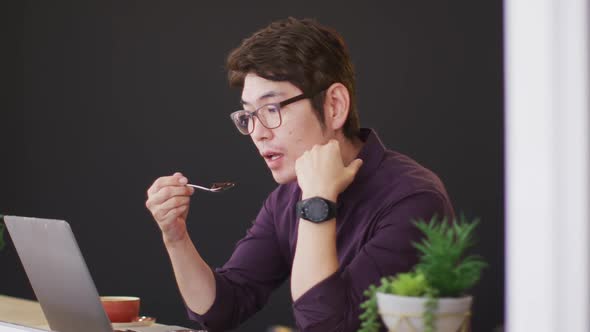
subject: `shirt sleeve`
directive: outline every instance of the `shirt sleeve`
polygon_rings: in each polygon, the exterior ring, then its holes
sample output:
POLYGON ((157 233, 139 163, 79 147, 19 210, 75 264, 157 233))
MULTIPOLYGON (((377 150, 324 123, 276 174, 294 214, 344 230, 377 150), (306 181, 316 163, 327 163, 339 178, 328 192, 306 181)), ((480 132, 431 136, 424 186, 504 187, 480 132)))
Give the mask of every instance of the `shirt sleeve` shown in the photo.
POLYGON ((393 275, 411 270, 417 262, 418 252, 413 246, 413 242, 418 242, 423 236, 411 221, 419 219, 429 220, 433 215, 444 216, 453 216, 453 211, 451 205, 441 194, 429 191, 413 194, 384 209, 377 217, 377 227, 372 236, 364 245, 358 254, 348 266, 341 266, 339 270, 310 289, 299 298, 293 305, 294 314, 299 330, 303 332, 357 331, 360 326, 359 316, 362 312, 360 305, 365 299, 363 293, 369 285, 378 283, 381 277, 393 275))
POLYGON ((216 269, 214 273, 216 289, 216 296, 212 307, 203 315, 196 314, 187 308, 189 318, 198 322, 210 332, 217 331, 224 331, 235 327, 261 309, 267 301, 270 293, 284 281, 289 273, 289 267, 280 251, 273 223, 272 213, 267 198, 252 227, 247 231, 246 236, 238 242, 234 251, 228 262, 221 268, 216 269))

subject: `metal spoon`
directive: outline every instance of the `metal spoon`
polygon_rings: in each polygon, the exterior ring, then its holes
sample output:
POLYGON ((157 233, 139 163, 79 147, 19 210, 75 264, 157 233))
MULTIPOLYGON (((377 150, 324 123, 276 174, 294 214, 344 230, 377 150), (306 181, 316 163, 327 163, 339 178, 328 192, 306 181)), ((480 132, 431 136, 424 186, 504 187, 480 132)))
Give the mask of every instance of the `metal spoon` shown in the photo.
POLYGON ((227 190, 237 185, 233 182, 215 182, 217 183, 213 183, 211 187, 209 188, 203 186, 191 184, 187 184, 185 185, 191 187, 205 191, 214 192, 219 192, 227 190))

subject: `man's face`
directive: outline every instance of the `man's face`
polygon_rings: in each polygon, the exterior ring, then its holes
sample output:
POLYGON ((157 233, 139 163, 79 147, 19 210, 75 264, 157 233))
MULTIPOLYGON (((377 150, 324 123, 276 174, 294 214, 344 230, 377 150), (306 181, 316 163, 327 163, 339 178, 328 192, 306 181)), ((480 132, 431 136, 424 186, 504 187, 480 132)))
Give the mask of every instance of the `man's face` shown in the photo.
MULTIPOLYGON (((328 130, 322 130, 320 123, 315 115, 309 99, 303 99, 281 108, 282 123, 278 128, 268 129, 263 126, 258 119, 254 117, 255 127, 251 137, 260 154, 265 160, 276 182, 282 184, 296 180, 295 162, 305 151, 310 149, 316 144, 324 144, 331 138, 328 130)), ((246 110, 253 111, 261 106, 271 103, 277 103, 298 95, 302 93, 300 89, 288 82, 277 82, 264 79, 250 72, 245 78, 242 93, 242 101, 246 110)))

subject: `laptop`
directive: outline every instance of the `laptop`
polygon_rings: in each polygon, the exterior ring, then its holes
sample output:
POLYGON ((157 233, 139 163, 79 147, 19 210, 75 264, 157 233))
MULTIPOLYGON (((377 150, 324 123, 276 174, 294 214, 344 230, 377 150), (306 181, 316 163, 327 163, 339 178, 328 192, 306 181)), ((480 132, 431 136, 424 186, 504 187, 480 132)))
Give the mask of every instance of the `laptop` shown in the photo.
MULTIPOLYGON (((15 216, 4 216, 5 223, 34 292, 52 331, 67 332, 113 332, 113 328, 100 301, 99 295, 69 224, 63 220, 35 218, 15 216)), ((132 330, 145 332, 160 331, 190 331, 190 329, 174 326, 160 326, 132 328, 132 330)))

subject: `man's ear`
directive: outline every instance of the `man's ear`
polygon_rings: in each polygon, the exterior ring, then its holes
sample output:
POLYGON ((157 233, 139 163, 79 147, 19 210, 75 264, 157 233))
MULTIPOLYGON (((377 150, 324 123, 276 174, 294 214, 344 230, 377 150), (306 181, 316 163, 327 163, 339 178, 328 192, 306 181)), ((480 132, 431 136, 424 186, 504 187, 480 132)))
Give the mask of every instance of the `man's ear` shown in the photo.
POLYGON ((350 96, 347 88, 341 83, 334 83, 325 91, 324 112, 324 117, 326 126, 331 129, 334 130, 342 129, 349 113, 350 101, 350 96))

